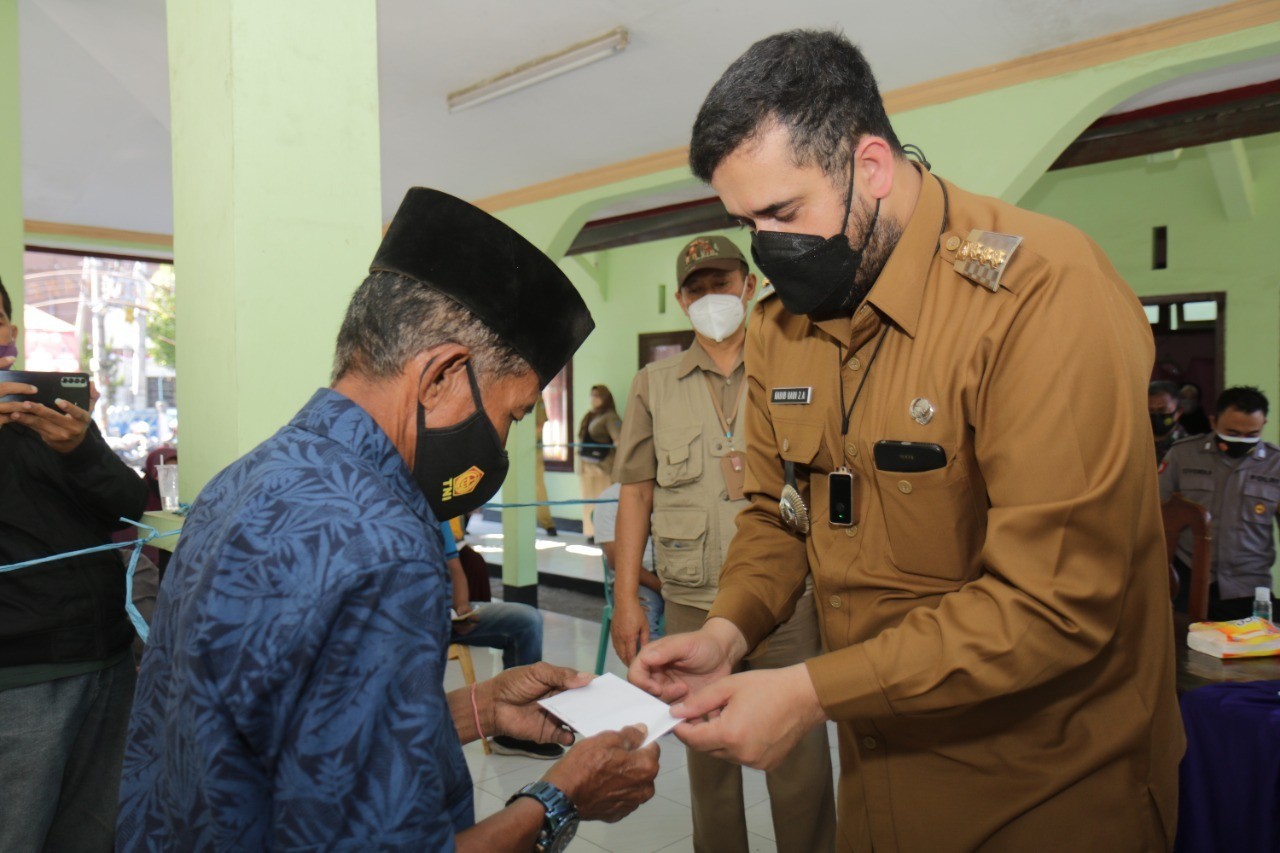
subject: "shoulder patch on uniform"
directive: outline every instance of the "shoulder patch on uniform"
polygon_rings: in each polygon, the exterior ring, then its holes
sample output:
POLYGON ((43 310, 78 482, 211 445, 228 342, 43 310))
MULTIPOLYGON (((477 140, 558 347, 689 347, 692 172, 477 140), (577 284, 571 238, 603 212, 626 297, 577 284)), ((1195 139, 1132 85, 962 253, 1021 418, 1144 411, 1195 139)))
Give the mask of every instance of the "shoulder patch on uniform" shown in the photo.
POLYGON ((759 291, 757 297, 757 301, 763 301, 775 296, 776 294, 776 290, 770 281, 766 281, 763 287, 759 291))
POLYGON ((1163 474, 1168 468, 1170 463, 1167 458, 1161 461, 1158 470, 1158 474, 1163 474))
POLYGON ((973 229, 955 254, 954 269, 961 275, 995 292, 999 287, 1001 278, 1013 254, 1022 241, 1023 237, 973 229))

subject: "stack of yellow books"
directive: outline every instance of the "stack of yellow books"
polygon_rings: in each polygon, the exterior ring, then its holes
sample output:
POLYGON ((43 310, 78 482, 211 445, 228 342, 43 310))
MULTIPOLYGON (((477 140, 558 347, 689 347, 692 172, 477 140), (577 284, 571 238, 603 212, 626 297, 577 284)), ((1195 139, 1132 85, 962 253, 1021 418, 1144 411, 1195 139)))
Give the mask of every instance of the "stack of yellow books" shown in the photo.
POLYGON ((1187 641, 1191 649, 1223 659, 1280 655, 1280 630, 1269 621, 1256 617, 1222 622, 1205 622, 1195 623, 1190 626, 1187 641))

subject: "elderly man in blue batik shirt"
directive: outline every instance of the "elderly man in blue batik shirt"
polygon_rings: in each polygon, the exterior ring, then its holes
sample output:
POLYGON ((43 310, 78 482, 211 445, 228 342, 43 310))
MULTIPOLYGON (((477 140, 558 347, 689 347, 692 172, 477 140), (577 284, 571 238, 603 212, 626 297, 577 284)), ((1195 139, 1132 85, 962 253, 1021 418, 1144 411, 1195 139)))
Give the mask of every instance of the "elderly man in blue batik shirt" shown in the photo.
POLYGON ((459 743, 495 734, 568 744, 573 739, 535 705, 538 697, 585 683, 589 677, 544 663, 509 669, 472 690, 443 691, 451 594, 437 521, 470 511, 493 495, 506 473, 505 439, 511 423, 532 411, 542 386, 561 369, 594 325, 580 297, 555 265, 508 227, 464 202, 433 190, 410 190, 345 318, 338 339, 333 386, 318 391, 289 424, 212 480, 197 498, 163 584, 132 714, 122 782, 118 842, 122 850, 223 850, 294 849, 519 851, 560 849, 581 819, 618 820, 653 794, 657 746, 641 748, 641 728, 587 737, 494 816, 474 825, 472 788, 459 743))

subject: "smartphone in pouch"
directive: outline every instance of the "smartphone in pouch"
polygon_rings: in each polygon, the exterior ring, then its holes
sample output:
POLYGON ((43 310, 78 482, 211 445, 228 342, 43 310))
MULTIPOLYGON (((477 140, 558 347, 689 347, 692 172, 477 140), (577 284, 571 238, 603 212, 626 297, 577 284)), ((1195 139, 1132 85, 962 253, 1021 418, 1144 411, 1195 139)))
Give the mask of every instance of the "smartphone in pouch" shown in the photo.
POLYGON ((60 398, 88 411, 90 407, 89 373, 68 373, 0 370, 0 383, 17 383, 35 386, 38 391, 34 394, 12 394, 0 396, 0 402, 35 402, 60 412, 55 401, 60 398))
POLYGON ((853 526, 855 515, 854 508, 854 475, 851 470, 842 467, 828 474, 829 522, 834 527, 849 527, 853 526))

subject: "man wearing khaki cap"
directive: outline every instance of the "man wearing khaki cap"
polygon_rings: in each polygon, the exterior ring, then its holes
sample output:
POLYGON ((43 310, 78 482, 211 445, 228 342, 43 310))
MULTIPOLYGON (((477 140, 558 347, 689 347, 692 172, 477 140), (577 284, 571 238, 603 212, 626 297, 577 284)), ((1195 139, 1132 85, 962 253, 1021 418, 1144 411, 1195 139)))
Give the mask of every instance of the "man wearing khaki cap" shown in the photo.
MULTIPOLYGON (((740 251, 727 237, 707 236, 694 239, 679 252, 676 265, 677 301, 692 323, 696 340, 684 353, 647 365, 634 378, 618 445, 615 478, 622 484, 617 517, 615 607, 611 632, 616 653, 629 665, 650 634, 638 597, 643 549, 651 532, 669 634, 699 630, 716 595, 721 565, 735 530, 734 517, 748 503, 743 497, 746 448, 740 428, 747 400, 743 359, 746 307, 755 293, 756 281, 740 251)), ((829 747, 824 729, 812 730, 779 767, 767 774, 778 851, 824 851, 833 849, 835 816, 829 747)), ((736 851, 748 849, 740 767, 691 749, 688 753, 695 849, 699 851, 736 851)), ((741 669, 786 667, 822 652, 812 595, 802 595, 793 617, 770 634, 742 663, 741 669)))

